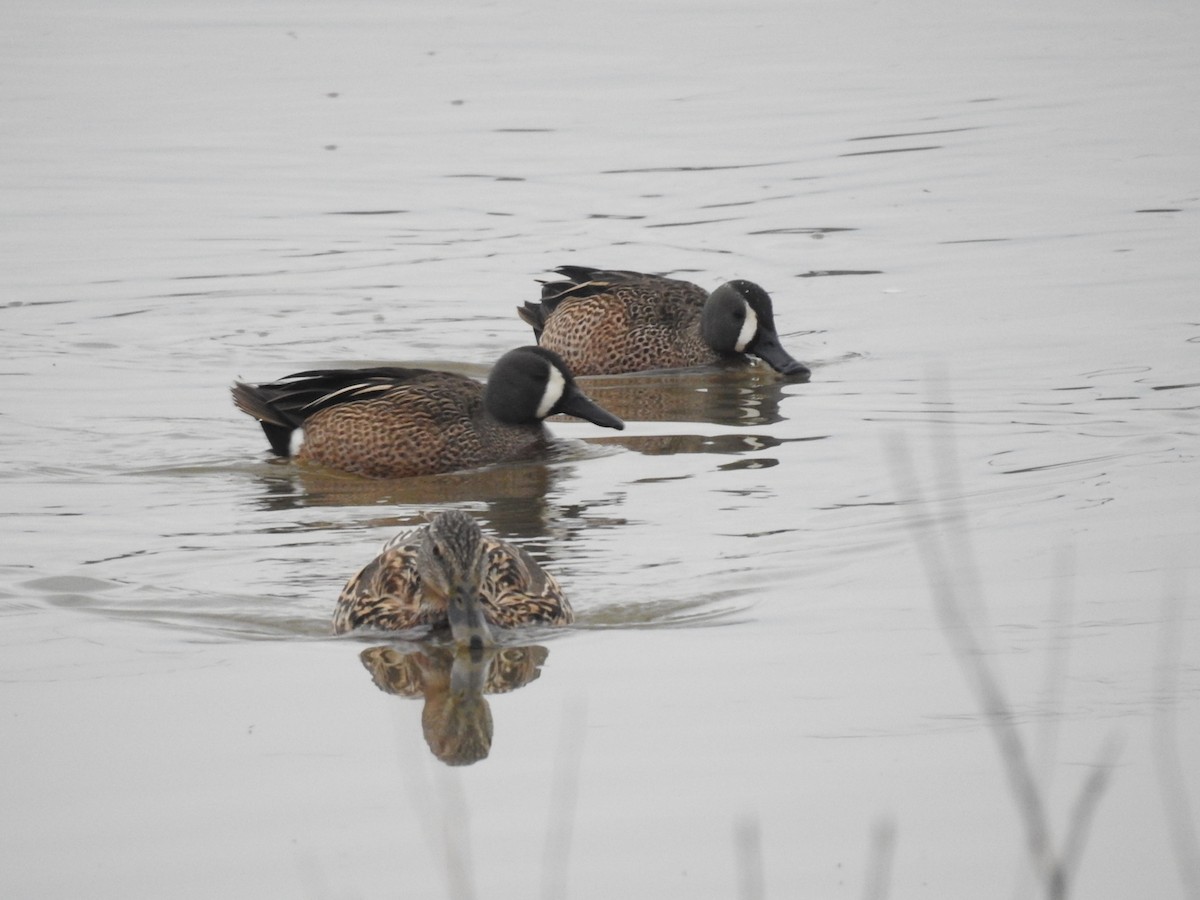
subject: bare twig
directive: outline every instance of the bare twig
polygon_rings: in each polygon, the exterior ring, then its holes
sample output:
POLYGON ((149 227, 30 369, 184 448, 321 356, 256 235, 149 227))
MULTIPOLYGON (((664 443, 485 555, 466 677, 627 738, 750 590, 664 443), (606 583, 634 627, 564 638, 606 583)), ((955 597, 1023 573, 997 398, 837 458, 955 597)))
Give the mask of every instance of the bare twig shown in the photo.
POLYGON ((545 900, 561 900, 567 896, 567 880, 574 820, 576 812, 586 724, 586 704, 579 700, 564 707, 551 791, 541 892, 545 900))
POLYGON ((1069 659, 1069 643, 1067 639, 1073 616, 1074 598, 1072 588, 1076 575, 1074 547, 1068 547, 1060 552, 1056 561, 1051 615, 1052 631, 1046 650, 1042 698, 1038 775, 1042 793, 1049 793, 1053 780, 1059 726, 1063 709, 1063 699, 1069 659))
MULTIPOLYGON (((1026 848, 1047 898, 1061 900, 1069 895, 1071 877, 1085 846, 1087 832, 1115 760, 1115 742, 1110 738, 1072 807, 1062 853, 1056 853, 1046 810, 1044 784, 1039 785, 1011 707, 984 650, 981 638, 966 607, 967 597, 978 601, 982 594, 978 586, 965 512, 959 499, 963 496, 955 456, 947 439, 937 459, 942 488, 935 515, 922 517, 919 511, 923 495, 908 448, 897 442, 891 454, 894 477, 902 497, 912 499, 899 505, 909 525, 948 642, 984 714, 997 745, 1007 780, 1024 826, 1026 848)), ((1047 683, 1053 688, 1062 682, 1061 658, 1048 668, 1047 683)), ((1053 750, 1053 740, 1043 751, 1048 754, 1053 750)), ((1058 703, 1053 689, 1048 696, 1058 703)))
POLYGON ((1120 741, 1111 733, 1101 749, 1089 775, 1081 787, 1068 820, 1067 830, 1056 866, 1064 885, 1069 884, 1070 878, 1078 864, 1085 845, 1087 832, 1099 801, 1107 786, 1108 781, 1120 751, 1120 741))
POLYGON ((466 800, 458 771, 438 769, 436 774, 440 785, 441 814, 439 818, 450 896, 467 900, 475 897, 470 839, 470 826, 466 800))
POLYGON ((760 822, 756 814, 746 817, 735 826, 735 843, 737 854, 737 862, 739 887, 738 894, 740 900, 762 900, 765 896, 765 882, 763 868, 760 822))
POLYGON ((864 900, 886 900, 889 893, 892 863, 894 855, 896 831, 894 822, 889 818, 880 821, 873 830, 871 852, 868 868, 868 876, 864 886, 864 900))
MULTIPOLYGON (((973 690, 996 739, 1009 784, 1024 822, 1027 848, 1037 871, 1043 875, 1051 869, 1053 857, 1043 802, 1005 696, 988 664, 977 637, 959 602, 946 549, 941 546, 935 525, 918 518, 914 504, 907 503, 900 506, 907 518, 930 586, 937 611, 947 638, 969 684, 973 690)), ((905 446, 899 445, 893 449, 892 460, 898 483, 907 486, 906 495, 915 497, 921 494, 911 458, 905 446)), ((962 516, 955 516, 955 531, 964 531, 962 516)))
POLYGON ((1179 758, 1176 713, 1179 668, 1182 657, 1183 592, 1179 566, 1171 566, 1167 570, 1175 573, 1174 581, 1164 593, 1162 619, 1156 681, 1157 706, 1154 731, 1156 770, 1179 877, 1186 896, 1200 897, 1200 845, 1195 826, 1196 819, 1186 789, 1185 770, 1179 758))

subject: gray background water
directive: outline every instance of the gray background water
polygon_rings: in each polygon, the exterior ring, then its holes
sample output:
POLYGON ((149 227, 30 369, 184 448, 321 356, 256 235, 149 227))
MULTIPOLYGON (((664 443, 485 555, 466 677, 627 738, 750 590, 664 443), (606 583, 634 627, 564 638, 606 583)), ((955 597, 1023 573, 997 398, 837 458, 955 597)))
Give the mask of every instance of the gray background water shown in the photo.
POLYGON ((1043 786, 1055 842, 1062 841, 1075 797, 1110 738, 1120 745, 1078 869, 1078 897, 1187 897, 1189 856, 1174 844, 1200 802, 1196 601, 1200 307, 1197 6, 1194 2, 745 2, 177 4, 52 0, 8 7, 0 43, 0 318, 3 649, 0 653, 0 892, 7 896, 758 896, 863 897, 878 864, 895 896, 1009 897, 1032 889, 1020 817, 982 711, 946 638, 914 537, 955 535, 945 567, 983 640, 1043 786), (553 424, 567 446, 551 464, 370 486, 268 463, 261 434, 227 399, 232 378, 270 379, 318 363, 431 362, 481 376, 500 352, 531 339, 513 307, 537 295, 534 279, 563 262, 673 272, 708 286, 745 276, 771 290, 788 349, 815 368, 811 385, 781 384, 765 374, 600 380, 588 390, 634 420, 620 437, 577 421, 553 424), (434 760, 421 735, 421 702, 379 692, 358 657, 371 643, 325 636, 340 585, 398 527, 444 505, 462 505, 558 573, 581 615, 580 628, 552 640, 538 680, 490 700, 496 735, 487 760, 453 770, 434 760), (908 452, 921 485, 895 472, 908 452))

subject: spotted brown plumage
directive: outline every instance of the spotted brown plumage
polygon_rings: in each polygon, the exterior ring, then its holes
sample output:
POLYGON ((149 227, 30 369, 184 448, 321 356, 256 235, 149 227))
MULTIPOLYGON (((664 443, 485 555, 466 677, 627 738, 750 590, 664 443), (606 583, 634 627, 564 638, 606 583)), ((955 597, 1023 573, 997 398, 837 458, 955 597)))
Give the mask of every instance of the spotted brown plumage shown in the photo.
POLYGON ((543 284, 541 301, 525 303, 517 312, 533 329, 539 345, 560 354, 576 375, 598 375, 748 361, 748 355, 759 357, 784 375, 807 378, 810 370, 785 352, 775 328, 771 298, 760 286, 745 280, 730 281, 710 293, 692 282, 634 272, 565 265, 553 270, 564 278, 543 284))
POLYGON ((304 441, 295 458, 370 477, 399 477, 446 472, 535 455, 547 445, 549 437, 542 423, 547 416, 560 413, 580 417, 604 427, 623 428, 621 420, 599 407, 579 389, 566 365, 557 354, 539 347, 520 347, 504 355, 494 367, 485 386, 465 376, 442 371, 393 367, 310 370, 264 384, 235 383, 232 392, 236 406, 259 421, 275 454, 289 457, 292 432, 303 428, 304 441))
POLYGON ((558 582, 523 549, 482 534, 474 519, 461 510, 435 513, 427 526, 398 534, 384 545, 378 556, 351 578, 339 596, 333 619, 333 631, 339 634, 364 627, 386 630, 449 627, 456 642, 473 645, 492 643, 491 628, 509 629, 525 625, 569 625, 575 618, 558 582))

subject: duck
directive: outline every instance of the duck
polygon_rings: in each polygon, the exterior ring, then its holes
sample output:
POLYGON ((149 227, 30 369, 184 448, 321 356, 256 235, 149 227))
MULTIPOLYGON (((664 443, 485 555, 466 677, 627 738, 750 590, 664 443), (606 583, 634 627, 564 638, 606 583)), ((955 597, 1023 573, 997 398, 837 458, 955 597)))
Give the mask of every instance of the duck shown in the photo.
POLYGON ((559 355, 543 347, 525 346, 506 352, 492 368, 485 386, 467 376, 438 370, 394 367, 307 370, 270 383, 235 382, 231 390, 236 407, 259 421, 275 456, 292 457, 292 433, 302 429, 303 441, 294 459, 373 478, 395 478, 442 473, 533 456, 547 447, 550 438, 542 422, 550 415, 566 413, 604 427, 622 430, 625 423, 587 397, 576 383, 569 368, 559 355))
POLYGON ((747 280, 727 281, 710 293, 688 281, 630 271, 600 269, 583 266, 560 266, 552 271, 562 278, 543 283, 541 299, 518 307, 518 316, 532 327, 538 345, 558 353, 578 376, 605 375, 716 364, 746 364, 753 355, 783 375, 807 381, 811 370, 786 352, 776 331, 771 297, 761 286, 747 280))
POLYGON ((484 534, 476 521, 465 511, 453 509, 436 512, 423 527, 398 533, 383 546, 378 555, 351 577, 339 596, 333 617, 333 632, 340 635, 363 627, 392 631, 448 627, 455 644, 474 650, 497 645, 495 630, 531 625, 568 625, 574 621, 574 613, 557 580, 521 548, 484 534))

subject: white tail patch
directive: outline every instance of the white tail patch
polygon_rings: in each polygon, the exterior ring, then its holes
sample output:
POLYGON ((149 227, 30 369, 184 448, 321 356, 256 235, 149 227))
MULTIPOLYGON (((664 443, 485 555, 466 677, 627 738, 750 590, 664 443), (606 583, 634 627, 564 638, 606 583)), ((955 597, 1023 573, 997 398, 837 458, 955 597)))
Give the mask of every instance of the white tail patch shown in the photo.
POLYGON ((291 432, 289 439, 289 457, 294 458, 298 453, 304 441, 304 432, 303 428, 297 428, 291 432))
POLYGON ((562 398, 566 385, 566 379, 556 366, 551 365, 549 377, 536 413, 538 420, 546 417, 562 398))
POLYGON ((736 352, 745 352, 746 347, 753 341, 758 329, 758 322, 756 313, 751 306, 743 301, 746 317, 735 345, 736 352))

